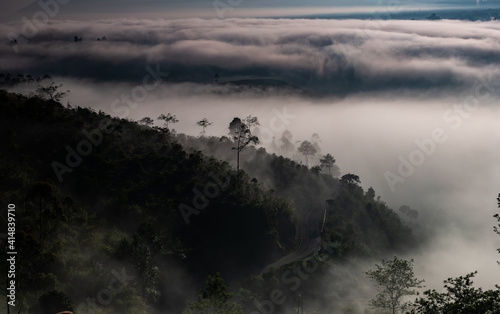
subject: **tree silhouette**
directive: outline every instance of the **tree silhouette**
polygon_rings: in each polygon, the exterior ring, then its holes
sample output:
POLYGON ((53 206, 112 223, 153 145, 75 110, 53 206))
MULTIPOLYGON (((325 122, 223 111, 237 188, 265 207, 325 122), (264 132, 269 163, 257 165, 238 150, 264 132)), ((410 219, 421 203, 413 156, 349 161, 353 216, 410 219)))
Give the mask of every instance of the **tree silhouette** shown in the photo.
POLYGON ((259 140, 257 136, 252 135, 251 129, 252 126, 259 125, 258 118, 250 115, 242 121, 238 118, 234 118, 229 127, 230 131, 230 134, 233 134, 233 139, 236 145, 235 147, 232 147, 232 149, 237 151, 237 174, 239 174, 240 152, 244 150, 248 145, 255 145, 259 144, 259 140))
MULTIPOLYGON (((500 216, 499 214, 495 214, 494 217, 497 221, 497 226, 494 226, 494 232, 498 235, 500 235, 500 216)), ((497 203, 500 210, 500 193, 497 198, 497 203)), ((500 253, 500 248, 497 249, 498 253, 500 253)), ((500 262, 497 261, 497 262, 500 266, 500 262)))
POLYGON ((346 186, 351 187, 355 186, 361 183, 360 180, 359 176, 349 173, 344 175, 343 175, 340 180, 340 182, 341 184, 346 186))
POLYGON ((170 113, 166 114, 168 115, 162 114, 156 119, 161 120, 163 120, 165 126, 167 130, 168 128, 169 123, 175 123, 179 122, 175 115, 171 115, 170 113))
POLYGON ((139 123, 147 126, 151 126, 154 122, 154 120, 149 117, 146 117, 142 118, 139 122, 139 123))
POLYGON ((466 275, 455 278, 449 278, 443 282, 446 292, 440 293, 433 289, 424 292, 424 298, 420 298, 414 302, 415 308, 409 313, 463 313, 472 314, 495 313, 500 313, 500 289, 483 291, 482 288, 474 288, 472 279, 478 271, 466 275))
POLYGON ((302 154, 303 154, 305 158, 306 166, 308 166, 309 158, 309 156, 311 156, 315 155, 317 151, 314 147, 312 143, 308 141, 303 141, 297 150, 302 154))
POLYGON ((375 282, 379 291, 376 297, 369 302, 374 308, 378 308, 388 310, 393 314, 397 314, 400 311, 404 312, 409 305, 409 302, 403 302, 402 298, 405 296, 418 294, 417 293, 414 288, 422 288, 421 284, 425 280, 419 280, 414 276, 413 267, 413 260, 408 261, 399 259, 395 256, 393 260, 382 260, 382 265, 375 264, 377 270, 370 270, 366 272, 367 276, 375 282))
POLYGON ((196 123, 197 125, 202 127, 201 137, 205 135, 205 131, 206 127, 210 126, 211 124, 212 126, 212 122, 210 122, 205 118, 203 118, 203 119, 199 121, 196 123))
POLYGON ((36 95, 39 97, 45 100, 51 100, 59 102, 63 97, 67 96, 70 92, 69 90, 65 91, 59 91, 59 89, 64 85, 62 84, 56 85, 55 82, 51 82, 51 84, 47 86, 37 85, 36 95))
POLYGON ((289 154, 293 152, 295 149, 295 147, 292 141, 293 135, 292 137, 292 133, 288 130, 285 130, 282 134, 282 135, 280 139, 281 143, 282 143, 280 147, 282 155, 289 158, 289 154))
POLYGON ((365 195, 368 199, 373 200, 374 200, 375 196, 375 190, 370 186, 367 191, 365 195))
POLYGON ((327 168, 328 170, 328 172, 331 176, 331 169, 333 166, 335 162, 335 161, 334 157, 330 154, 329 153, 326 155, 322 157, 324 158, 320 159, 320 164, 321 168, 327 168))
POLYGON ((321 152, 321 148, 320 148, 319 144, 321 141, 318 134, 317 133, 313 133, 311 137, 311 143, 316 150, 316 153, 320 153, 321 152))
POLYGON ((241 119, 237 117, 235 117, 230 123, 228 129, 229 129, 229 133, 228 134, 233 138, 238 135, 237 134, 238 130, 242 123, 241 119))

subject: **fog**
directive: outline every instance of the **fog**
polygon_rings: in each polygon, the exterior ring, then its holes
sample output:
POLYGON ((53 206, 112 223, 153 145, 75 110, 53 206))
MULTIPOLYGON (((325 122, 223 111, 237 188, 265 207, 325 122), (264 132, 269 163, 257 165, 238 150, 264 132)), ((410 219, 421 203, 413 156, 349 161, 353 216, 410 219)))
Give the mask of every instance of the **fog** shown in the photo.
POLYGON ((385 95, 356 96, 333 101, 284 96, 264 96, 260 93, 252 95, 250 90, 242 94, 218 96, 209 92, 213 86, 202 86, 191 84, 177 84, 154 92, 127 115, 112 111, 110 104, 133 87, 124 85, 110 93, 109 87, 68 80, 65 86, 72 91, 67 99, 71 105, 87 106, 136 121, 146 116, 155 118, 162 113, 174 113, 180 121, 170 127, 177 132, 198 136, 202 129, 195 123, 205 117, 214 124, 207 128, 207 135, 220 136, 227 135, 229 122, 235 117, 258 116, 261 129, 271 130, 262 138, 263 146, 270 150, 271 134, 279 138, 284 128, 292 131, 294 141, 310 140, 313 132, 319 135, 322 154, 330 153, 334 156, 342 174, 353 173, 359 175, 364 188, 373 187, 378 195, 395 210, 404 204, 419 211, 416 232, 434 231, 432 241, 420 252, 408 258, 414 258, 417 276, 426 279, 427 287, 439 288, 444 279, 479 270, 475 282, 486 288, 493 288, 498 282, 493 274, 498 271, 496 248, 500 247, 500 240, 492 231, 497 204, 500 153, 497 147, 500 142, 500 109, 495 105, 497 97, 485 100, 456 128, 442 117, 464 98, 452 97, 420 100, 415 98, 393 97, 389 98, 385 95), (396 183, 393 192, 385 176, 387 170, 399 176, 400 155, 408 160, 411 153, 419 148, 415 142, 430 139, 435 128, 442 128, 447 141, 435 144, 435 149, 411 175, 396 183), (288 115, 288 124, 276 122, 276 112, 288 115), (199 94, 186 95, 195 90, 200 90, 199 94))
MULTIPOLYGON (((199 135, 202 129, 195 123, 205 118, 214 123, 206 129, 208 135, 227 136, 229 124, 234 117, 258 116, 264 135, 261 146, 271 149, 272 136, 279 138, 285 129, 290 130, 295 141, 309 140, 314 132, 319 135, 322 155, 329 153, 334 156, 342 174, 351 173, 359 175, 364 188, 373 187, 378 195, 395 210, 406 204, 420 213, 413 226, 417 235, 428 235, 431 239, 423 249, 406 258, 414 258, 417 278, 426 279, 426 287, 440 289, 443 280, 479 270, 474 283, 485 288, 493 288, 497 281, 500 238, 493 233, 500 174, 500 113, 498 89, 500 24, 496 22, 480 23, 453 21, 362 21, 235 19, 221 21, 192 19, 175 21, 157 20, 120 19, 89 22, 55 21, 37 31, 37 35, 17 47, 18 54, 8 45, 0 46, 0 72, 48 74, 72 93, 61 102, 74 106, 91 107, 119 117, 135 120, 148 116, 154 119, 163 113, 175 114, 179 122, 169 127, 179 133, 199 135), (287 88, 226 85, 237 79, 265 79, 282 80, 292 85, 287 88), (136 99, 131 95, 151 71, 162 72, 162 81, 136 99), (85 36, 82 43, 72 42, 74 35, 85 36), (100 35, 109 38, 107 43, 94 41, 100 35), (134 98, 131 105, 123 100, 123 95, 134 98), (220 74, 220 82, 213 81, 215 73, 220 74)), ((20 32, 22 25, 3 25, 4 33, 20 32)), ((35 86, 17 86, 14 90, 28 93, 35 86)))

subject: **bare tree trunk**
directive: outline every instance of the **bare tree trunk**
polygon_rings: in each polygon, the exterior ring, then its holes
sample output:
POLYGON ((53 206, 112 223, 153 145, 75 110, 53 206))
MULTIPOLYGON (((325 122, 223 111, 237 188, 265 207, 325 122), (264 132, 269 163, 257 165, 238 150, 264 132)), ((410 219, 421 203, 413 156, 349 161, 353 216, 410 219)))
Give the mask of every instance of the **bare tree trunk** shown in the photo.
POLYGON ((240 145, 241 135, 239 132, 238 136, 237 153, 237 177, 239 174, 239 167, 240 151, 240 145))

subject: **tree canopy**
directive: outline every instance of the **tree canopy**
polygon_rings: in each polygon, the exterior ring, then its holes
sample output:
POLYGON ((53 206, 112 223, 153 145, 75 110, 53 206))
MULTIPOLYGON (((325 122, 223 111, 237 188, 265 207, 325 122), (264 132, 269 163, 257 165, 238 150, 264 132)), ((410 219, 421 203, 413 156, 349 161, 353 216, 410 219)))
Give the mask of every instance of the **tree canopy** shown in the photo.
POLYGON ((422 288, 421 283, 425 282, 416 278, 413 271, 413 260, 408 261, 399 259, 395 256, 392 260, 382 260, 381 265, 376 264, 376 270, 370 270, 366 272, 367 276, 374 281, 379 291, 376 297, 369 302, 374 308, 378 308, 388 310, 393 314, 402 313, 407 309, 410 303, 404 300, 405 296, 417 295, 415 288, 422 288))
MULTIPOLYGON (((240 161, 245 170, 238 173, 230 162, 234 160, 235 139, 220 141, 217 137, 174 134, 82 107, 65 107, 54 101, 0 91, 0 137, 4 145, 0 146, 1 202, 18 204, 16 242, 22 244, 16 257, 19 267, 18 296, 24 310, 34 312, 50 303, 72 304, 75 312, 96 311, 95 306, 86 302, 113 282, 112 301, 104 309, 111 313, 178 313, 185 309, 187 300, 193 298, 209 274, 218 273, 239 292, 225 303, 237 303, 245 307, 245 312, 253 312, 255 300, 264 301, 274 289, 281 289, 289 300, 296 298, 288 283, 274 281, 273 274, 252 276, 298 246, 300 219, 312 208, 324 209, 326 197, 330 200, 322 238, 335 246, 331 254, 332 263, 353 255, 370 256, 385 250, 411 246, 413 235, 386 205, 340 185, 339 179, 311 169, 288 158, 267 153, 265 149, 248 144, 240 161), (71 170, 65 173, 62 185, 50 165, 56 160, 71 170), (92 153, 81 149, 81 143, 92 143, 92 153), (182 214, 187 207, 191 214, 188 224, 182 214), (128 280, 116 282, 116 274, 128 280)), ((335 304, 340 296, 313 296, 315 283, 323 277, 336 278, 326 272, 329 265, 322 259, 309 282, 303 281, 305 301, 318 297, 324 304, 335 304)), ((218 289, 206 289, 201 298, 204 304, 213 304, 210 292, 218 289)), ((303 229, 304 236, 317 237, 319 231, 303 229)), ((288 268, 281 268, 274 273, 278 279, 286 273, 288 268)), ((286 313, 286 306, 275 312, 286 313)), ((220 282, 213 274, 211 282, 220 282)), ((251 117, 249 125, 258 120, 251 117)))
POLYGON ((164 121, 164 126, 165 124, 166 129, 169 129, 169 124, 172 123, 176 123, 180 121, 176 118, 176 116, 171 114, 171 113, 166 114, 168 115, 162 114, 156 119, 164 121))
POLYGON ((38 85, 36 92, 36 95, 45 100, 51 100, 59 102, 59 101, 70 93, 70 91, 69 90, 63 91, 58 90, 64 85, 62 84, 57 85, 55 82, 52 82, 48 85, 38 85))
POLYGON ((207 127, 213 124, 212 122, 209 122, 207 118, 203 118, 203 119, 199 121, 196 123, 197 125, 202 127, 202 129, 201 136, 205 136, 205 131, 206 127, 207 127))
POLYGON ((326 155, 322 157, 324 158, 320 159, 320 164, 321 168, 327 168, 328 170, 328 174, 332 174, 331 170, 334 165, 335 161, 335 158, 329 153, 326 155))
POLYGON ((472 279, 477 273, 477 271, 457 278, 449 278, 444 281, 445 292, 438 292, 434 289, 428 290, 423 293, 425 297, 417 299, 414 304, 415 308, 410 312, 419 314, 434 313, 450 314, 459 313, 475 314, 494 313, 500 313, 500 289, 483 291, 482 288, 474 288, 472 279))
POLYGON ((310 165, 309 164, 309 156, 311 156, 315 155, 317 151, 314 147, 312 143, 308 141, 303 141, 297 149, 300 153, 304 155, 305 159, 306 166, 310 165))
POLYGON ((240 165, 240 154, 247 146, 252 145, 256 145, 260 142, 258 137, 252 134, 251 127, 259 125, 258 118, 250 115, 243 120, 236 118, 229 124, 230 133, 233 134, 233 138, 235 145, 231 148, 237 151, 237 173, 239 173, 240 165))
POLYGON ((209 275, 206 281, 206 287, 200 291, 197 301, 193 302, 188 302, 188 306, 184 313, 188 314, 206 313, 229 314, 243 314, 242 307, 236 303, 228 301, 234 296, 229 292, 224 280, 218 272, 216 275, 212 276, 209 275))

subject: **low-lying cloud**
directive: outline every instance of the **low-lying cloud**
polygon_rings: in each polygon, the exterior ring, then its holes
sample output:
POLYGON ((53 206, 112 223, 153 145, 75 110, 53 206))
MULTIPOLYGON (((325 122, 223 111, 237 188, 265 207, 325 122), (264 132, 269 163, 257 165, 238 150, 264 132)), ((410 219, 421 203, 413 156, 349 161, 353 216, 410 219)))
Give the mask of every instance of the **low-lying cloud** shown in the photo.
POLYGON ((163 70, 169 72, 171 80, 181 82, 212 83, 217 72, 221 82, 244 78, 269 78, 278 79, 319 94, 347 95, 353 93, 407 91, 442 91, 472 85, 476 78, 496 76, 500 67, 497 56, 500 51, 500 26, 498 22, 478 23, 458 21, 396 21, 248 19, 205 20, 199 19, 172 20, 115 19, 92 21, 51 21, 48 25, 36 29, 36 36, 23 38, 23 24, 2 25, 4 39, 18 35, 18 44, 11 47, 8 42, 0 47, 0 72, 16 72, 69 76, 94 80, 118 80, 133 81, 141 79, 141 72, 147 64, 159 64, 163 70), (73 41, 75 36, 83 38, 78 42, 73 41), (108 39, 96 41, 104 36, 108 39))

